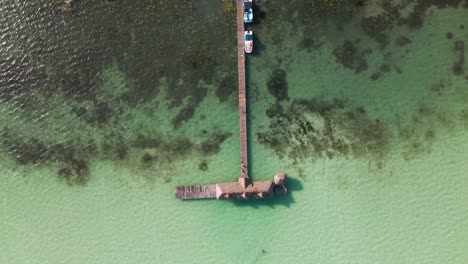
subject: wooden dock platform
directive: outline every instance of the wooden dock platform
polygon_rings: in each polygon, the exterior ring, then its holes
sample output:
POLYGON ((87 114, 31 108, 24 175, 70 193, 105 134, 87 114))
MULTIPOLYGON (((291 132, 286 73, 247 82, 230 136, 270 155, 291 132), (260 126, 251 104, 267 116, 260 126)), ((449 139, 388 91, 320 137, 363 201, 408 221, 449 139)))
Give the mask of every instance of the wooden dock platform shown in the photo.
POLYGON ((244 15, 243 0, 236 0, 237 10, 237 38, 238 60, 238 85, 239 107, 239 120, 240 142, 240 167, 241 171, 240 176, 242 178, 248 178, 248 152, 247 145, 248 147, 247 136, 247 117, 246 94, 245 62, 244 39, 244 15))
POLYGON ((205 199, 216 198, 216 186, 217 185, 214 184, 210 185, 201 185, 181 186, 177 186, 175 192, 175 198, 178 199, 205 199))

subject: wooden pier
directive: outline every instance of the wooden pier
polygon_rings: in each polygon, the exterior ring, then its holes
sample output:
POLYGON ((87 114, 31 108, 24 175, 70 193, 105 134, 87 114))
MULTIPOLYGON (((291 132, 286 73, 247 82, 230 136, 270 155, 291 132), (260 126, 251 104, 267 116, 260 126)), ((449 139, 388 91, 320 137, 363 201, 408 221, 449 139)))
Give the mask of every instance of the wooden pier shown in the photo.
POLYGON ((244 39, 244 15, 243 0, 236 0, 237 10, 237 39, 238 61, 238 86, 239 108, 239 120, 240 142, 240 167, 241 171, 240 176, 242 178, 249 178, 248 173, 248 152, 247 145, 248 147, 247 136, 247 117, 246 94, 245 62, 244 39))
POLYGON ((207 185, 177 186, 175 190, 175 197, 178 199, 209 199, 213 198, 220 199, 235 199, 264 198, 271 197, 275 194, 285 193, 286 189, 285 185, 287 176, 283 173, 277 173, 274 177, 274 181, 260 181, 252 182, 249 177, 248 168, 248 148, 247 125, 246 81, 245 72, 245 54, 244 47, 245 43, 244 36, 244 13, 243 0, 236 0, 237 14, 237 38, 238 60, 238 82, 239 116, 240 148, 240 175, 237 182, 221 183, 207 185))

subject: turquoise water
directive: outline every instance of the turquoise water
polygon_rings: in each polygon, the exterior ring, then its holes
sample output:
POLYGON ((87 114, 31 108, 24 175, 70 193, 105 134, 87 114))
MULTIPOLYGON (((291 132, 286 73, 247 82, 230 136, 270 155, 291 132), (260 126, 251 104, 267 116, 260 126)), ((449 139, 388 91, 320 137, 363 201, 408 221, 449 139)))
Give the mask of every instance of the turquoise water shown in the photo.
POLYGON ((468 90, 464 43, 468 38, 466 1, 368 1, 363 7, 347 6, 328 7, 312 5, 307 1, 293 1, 288 4, 257 0, 256 23, 250 26, 255 35, 255 53, 248 57, 249 123, 252 177, 258 180, 270 179, 277 171, 286 171, 291 178, 288 195, 271 201, 179 201, 172 198, 175 185, 200 184, 234 180, 239 174, 238 120, 236 92, 234 11, 230 1, 182 1, 176 6, 162 2, 104 1, 99 3, 84 0, 73 5, 74 12, 51 13, 49 1, 0 3, 0 8, 6 15, 1 18, 0 67, 1 172, 0 263, 243 263, 466 263, 468 259, 467 159, 468 155, 468 90))

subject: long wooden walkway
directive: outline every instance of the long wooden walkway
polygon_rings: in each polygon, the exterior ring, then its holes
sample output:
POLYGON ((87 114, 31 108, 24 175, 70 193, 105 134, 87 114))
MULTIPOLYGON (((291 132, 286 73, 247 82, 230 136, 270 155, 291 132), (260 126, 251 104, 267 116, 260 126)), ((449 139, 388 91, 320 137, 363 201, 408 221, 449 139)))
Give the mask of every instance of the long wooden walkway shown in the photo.
POLYGON ((247 138, 247 117, 246 94, 245 62, 244 39, 244 17, 243 0, 236 0, 237 10, 237 37, 238 59, 238 84, 239 106, 239 120, 240 142, 240 165, 241 171, 240 178, 248 178, 248 152, 247 145, 248 147, 247 138))

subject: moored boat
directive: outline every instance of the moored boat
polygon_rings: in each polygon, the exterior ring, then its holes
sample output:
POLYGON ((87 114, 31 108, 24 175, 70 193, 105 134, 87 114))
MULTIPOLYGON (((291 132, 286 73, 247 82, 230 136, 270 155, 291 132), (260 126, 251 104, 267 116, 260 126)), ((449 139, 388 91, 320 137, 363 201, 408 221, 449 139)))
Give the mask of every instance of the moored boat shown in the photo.
POLYGON ((245 0, 243 1, 244 9, 244 23, 249 23, 253 22, 253 7, 252 9, 253 4, 252 0, 245 0))
POLYGON ((253 32, 251 31, 244 31, 245 48, 245 52, 247 53, 251 53, 253 50, 253 32))

